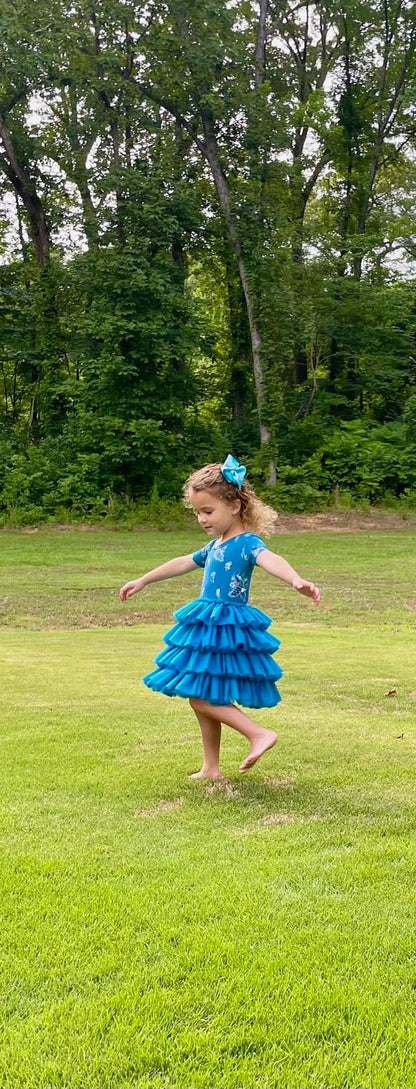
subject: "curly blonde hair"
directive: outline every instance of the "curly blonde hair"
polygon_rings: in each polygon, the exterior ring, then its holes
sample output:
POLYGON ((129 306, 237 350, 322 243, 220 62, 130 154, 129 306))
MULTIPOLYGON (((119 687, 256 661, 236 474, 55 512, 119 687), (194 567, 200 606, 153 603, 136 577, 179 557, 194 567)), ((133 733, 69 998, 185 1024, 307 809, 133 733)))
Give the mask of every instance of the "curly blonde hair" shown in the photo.
POLYGON ((268 536, 273 532, 278 517, 277 513, 258 498, 253 488, 245 477, 241 489, 235 484, 227 481, 222 474, 221 470, 222 466, 218 463, 210 463, 193 473, 187 480, 183 489, 185 506, 192 509, 191 491, 210 491, 225 502, 231 504, 238 498, 241 504, 240 514, 245 530, 261 535, 268 536))

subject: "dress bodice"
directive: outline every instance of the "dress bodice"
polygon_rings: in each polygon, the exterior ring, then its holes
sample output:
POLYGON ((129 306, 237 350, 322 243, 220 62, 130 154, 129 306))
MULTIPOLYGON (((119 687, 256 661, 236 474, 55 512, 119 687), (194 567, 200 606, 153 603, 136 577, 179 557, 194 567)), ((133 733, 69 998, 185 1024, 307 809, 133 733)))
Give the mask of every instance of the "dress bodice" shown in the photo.
POLYGON ((209 542, 202 548, 193 554, 192 558, 197 565, 204 568, 204 573, 200 596, 205 599, 240 604, 247 604, 248 600, 251 577, 257 558, 261 551, 267 550, 267 546, 260 537, 252 533, 242 533, 219 544, 214 540, 209 542))

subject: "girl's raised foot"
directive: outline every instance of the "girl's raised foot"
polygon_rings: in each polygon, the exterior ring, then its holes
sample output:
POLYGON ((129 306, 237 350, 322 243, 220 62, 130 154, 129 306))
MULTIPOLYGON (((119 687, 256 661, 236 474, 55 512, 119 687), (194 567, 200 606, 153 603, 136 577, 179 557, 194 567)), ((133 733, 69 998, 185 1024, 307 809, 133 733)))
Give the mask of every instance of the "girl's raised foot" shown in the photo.
POLYGON ((219 769, 214 769, 210 771, 209 769, 202 768, 199 772, 191 774, 189 777, 191 779, 222 779, 223 776, 219 769))
POLYGON ((264 753, 276 744, 278 736, 275 732, 264 729, 252 743, 248 756, 246 758, 240 766, 240 772, 243 773, 249 770, 259 759, 264 753))

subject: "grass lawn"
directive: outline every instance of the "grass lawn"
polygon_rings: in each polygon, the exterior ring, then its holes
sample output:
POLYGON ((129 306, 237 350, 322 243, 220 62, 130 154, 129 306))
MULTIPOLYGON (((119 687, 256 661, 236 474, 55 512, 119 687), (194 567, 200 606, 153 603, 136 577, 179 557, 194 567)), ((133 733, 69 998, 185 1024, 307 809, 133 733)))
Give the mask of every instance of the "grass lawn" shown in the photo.
POLYGON ((250 600, 276 617, 275 632, 283 639, 278 658, 285 671, 280 708, 256 713, 260 722, 278 728, 280 743, 244 778, 237 773, 246 742, 230 730, 224 731, 223 783, 191 782, 187 775, 201 766, 198 728, 187 703, 155 695, 139 683, 160 647, 172 609, 198 593, 200 572, 154 586, 122 607, 116 596, 121 583, 170 557, 199 546, 201 533, 0 532, 0 688, 3 775, 1 805, 1 1011, 0 1084, 3 1089, 358 1089, 413 1089, 416 1084, 415 722, 416 702, 416 585, 415 530, 393 533, 311 533, 276 537, 270 545, 324 590, 320 611, 259 570, 254 576, 250 600))

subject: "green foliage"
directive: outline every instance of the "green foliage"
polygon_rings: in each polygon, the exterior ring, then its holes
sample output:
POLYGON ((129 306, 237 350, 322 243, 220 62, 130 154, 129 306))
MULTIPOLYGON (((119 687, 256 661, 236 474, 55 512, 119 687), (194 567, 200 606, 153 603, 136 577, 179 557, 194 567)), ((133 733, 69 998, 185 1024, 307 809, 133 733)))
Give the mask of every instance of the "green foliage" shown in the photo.
POLYGON ((412 393, 408 398, 404 406, 403 417, 406 435, 406 441, 410 444, 415 443, 416 439, 416 393, 412 393))
POLYGON ((400 502, 412 506, 416 479, 416 445, 406 446, 404 440, 404 429, 401 424, 372 427, 358 420, 344 422, 327 436, 323 437, 316 452, 295 466, 282 463, 278 465, 278 481, 276 487, 261 490, 263 495, 275 508, 294 512, 320 510, 332 505, 338 508, 347 509, 354 505, 381 503, 386 495, 386 506, 395 506, 400 502))
POLYGON ((37 445, 32 445, 18 453, 3 445, 0 452, 1 462, 0 516, 3 522, 11 524, 31 524, 49 517, 57 517, 62 521, 62 511, 70 512, 73 517, 102 515, 106 512, 108 490, 102 486, 100 475, 100 460, 97 454, 88 455, 76 451, 71 458, 70 452, 61 442, 51 439, 37 445))
MULTIPOLYGON (((10 442, 3 442, 0 453, 0 518, 7 524, 34 524, 45 519, 111 518, 115 522, 124 521, 128 524, 151 524, 163 529, 188 524, 180 502, 182 485, 187 472, 216 452, 209 443, 204 447, 194 431, 196 447, 192 447, 192 429, 189 434, 190 448, 183 452, 183 462, 174 468, 174 448, 155 470, 156 477, 150 495, 144 489, 141 499, 130 495, 119 469, 117 434, 112 420, 104 434, 111 450, 111 439, 115 442, 113 470, 110 474, 108 454, 76 449, 77 435, 68 431, 66 438, 52 439, 18 450, 10 442)), ((294 465, 283 461, 278 463, 278 483, 272 488, 265 488, 262 482, 270 455, 265 448, 255 457, 247 458, 251 478, 262 497, 278 509, 294 512, 309 512, 332 507, 347 509, 353 505, 378 504, 393 507, 399 504, 414 508, 416 489, 416 444, 406 444, 404 425, 388 424, 383 427, 365 425, 362 421, 346 421, 326 436, 322 436, 317 450, 294 465)), ((155 456, 154 435, 152 429, 150 447, 146 430, 138 437, 140 428, 136 428, 135 437, 138 462, 150 465, 155 456)), ((217 458, 225 456, 224 436, 218 435, 217 458)), ((127 433, 124 440, 131 450, 132 436, 127 433)), ((87 447, 91 439, 91 431, 83 439, 87 447)), ((241 445, 240 457, 246 456, 241 445)))
POLYGON ((193 524, 193 519, 181 501, 165 499, 160 496, 157 485, 154 485, 149 499, 129 503, 117 496, 110 498, 106 518, 106 523, 133 529, 139 526, 152 528, 168 532, 174 529, 184 529, 193 524))
POLYGON ((353 421, 344 424, 340 431, 335 432, 323 445, 320 452, 321 458, 323 486, 330 490, 337 488, 347 489, 358 499, 367 499, 371 502, 375 502, 381 498, 386 490, 398 494, 413 483, 413 475, 416 471, 416 461, 414 467, 408 463, 407 452, 403 452, 401 428, 394 429, 391 435, 384 435, 376 429, 369 429, 360 421, 353 421))
POLYGON ((160 10, 105 0, 97 8, 79 0, 69 10, 57 0, 21 1, 10 10, 4 3, 0 103, 4 136, 0 160, 5 196, 19 207, 10 250, 5 231, 1 231, 0 304, 0 509, 8 520, 105 516, 108 510, 171 518, 188 470, 234 451, 245 461, 258 488, 265 484, 272 459, 279 470, 274 502, 287 510, 313 510, 327 503, 413 502, 415 483, 416 310, 411 266, 416 184, 411 125, 416 69, 409 10, 366 4, 365 17, 353 2, 344 13, 332 7, 315 27, 300 8, 273 12, 274 30, 261 57, 257 4, 242 0, 231 6, 217 0, 163 2, 160 10), (259 341, 263 394, 254 380, 252 348, 259 341), (259 448, 259 409, 271 439, 259 448), (48 249, 42 259, 35 239, 41 223, 48 249), (395 273, 388 261, 400 250, 395 273))

